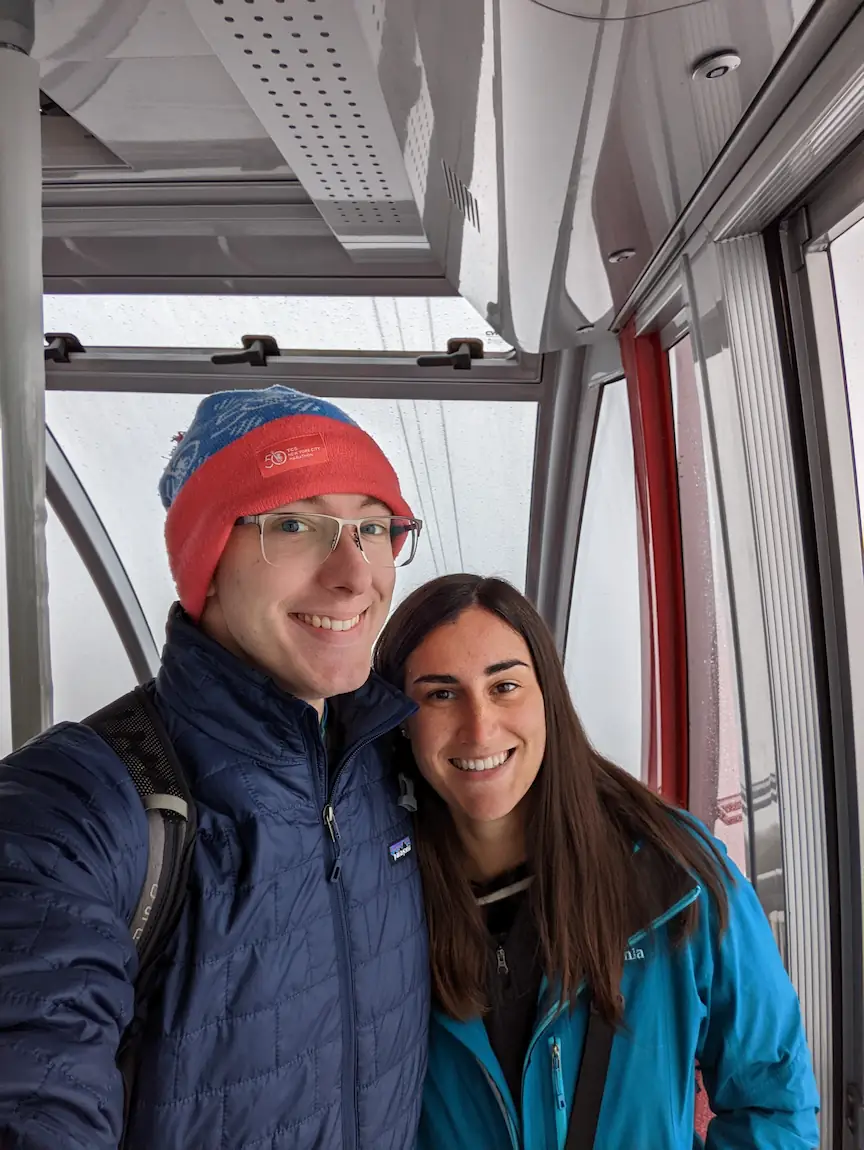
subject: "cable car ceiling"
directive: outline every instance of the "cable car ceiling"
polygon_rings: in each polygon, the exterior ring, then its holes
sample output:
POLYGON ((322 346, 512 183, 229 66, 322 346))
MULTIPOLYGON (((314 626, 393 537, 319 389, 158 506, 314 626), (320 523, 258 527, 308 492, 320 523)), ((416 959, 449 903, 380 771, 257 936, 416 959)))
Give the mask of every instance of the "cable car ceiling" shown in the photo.
POLYGON ((215 291, 269 277, 329 277, 445 277, 509 343, 531 352, 560 349, 604 331, 708 171, 813 4, 808 0, 435 0, 66 0, 59 6, 45 0, 37 5, 37 45, 46 96, 65 114, 43 114, 47 220, 44 272, 53 290, 92 290, 98 281, 135 290, 135 277, 146 277, 149 291, 160 275, 213 277, 215 291), (182 187, 186 197, 161 234, 155 206, 176 208, 182 187), (314 205, 319 232, 293 214, 298 204, 314 205), (222 210, 203 228, 200 213, 216 196, 222 210), (106 198, 126 214, 105 212, 106 198), (733 64, 710 65, 715 53, 733 64))

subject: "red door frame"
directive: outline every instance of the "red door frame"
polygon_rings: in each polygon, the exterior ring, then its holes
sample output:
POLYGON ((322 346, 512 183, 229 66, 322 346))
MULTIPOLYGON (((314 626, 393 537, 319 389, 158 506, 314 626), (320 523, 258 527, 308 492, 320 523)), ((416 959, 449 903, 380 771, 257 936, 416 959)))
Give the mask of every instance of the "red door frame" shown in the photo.
POLYGON ((687 656, 683 563, 674 418, 668 360, 656 332, 637 336, 633 320, 620 334, 620 348, 628 389, 646 589, 643 631, 646 641, 643 647, 643 682, 647 683, 643 748, 646 781, 672 803, 686 808, 689 790, 687 656))

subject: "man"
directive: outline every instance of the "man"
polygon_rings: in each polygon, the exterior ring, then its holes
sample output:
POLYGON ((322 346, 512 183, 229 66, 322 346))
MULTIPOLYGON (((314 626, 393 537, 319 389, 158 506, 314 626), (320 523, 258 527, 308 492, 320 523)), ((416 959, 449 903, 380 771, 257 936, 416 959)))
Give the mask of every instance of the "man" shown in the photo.
MULTIPOLYGON (((124 1146, 132 1150, 406 1150, 413 1147, 425 1067, 428 1001, 427 951, 420 884, 398 788, 378 741, 401 724, 414 707, 370 673, 371 649, 392 601, 396 565, 411 559, 419 528, 401 494, 396 474, 376 444, 337 407, 277 385, 207 397, 172 457, 159 487, 167 513, 166 541, 180 600, 170 619, 154 700, 189 780, 199 820, 188 891, 146 1027, 124 1146)), ((115 1065, 118 1043, 132 1015, 136 956, 128 925, 146 878, 147 826, 141 801, 124 765, 94 731, 64 723, 0 763, 0 1147, 4 1150, 114 1150, 123 1134, 123 1087, 115 1065)))

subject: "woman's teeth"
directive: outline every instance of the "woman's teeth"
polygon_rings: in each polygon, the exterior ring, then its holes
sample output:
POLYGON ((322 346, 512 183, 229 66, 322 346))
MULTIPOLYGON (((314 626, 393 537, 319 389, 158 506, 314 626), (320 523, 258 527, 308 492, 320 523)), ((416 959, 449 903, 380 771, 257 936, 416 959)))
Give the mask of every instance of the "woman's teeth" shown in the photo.
POLYGON ((326 616, 303 614, 298 613, 297 617, 302 621, 313 627, 323 629, 327 629, 335 631, 349 631, 359 624, 362 616, 358 615, 346 620, 336 619, 326 616))
POLYGON ((451 761, 459 770, 477 772, 490 770, 502 765, 510 757, 511 751, 507 751, 494 756, 482 759, 452 759, 451 761))

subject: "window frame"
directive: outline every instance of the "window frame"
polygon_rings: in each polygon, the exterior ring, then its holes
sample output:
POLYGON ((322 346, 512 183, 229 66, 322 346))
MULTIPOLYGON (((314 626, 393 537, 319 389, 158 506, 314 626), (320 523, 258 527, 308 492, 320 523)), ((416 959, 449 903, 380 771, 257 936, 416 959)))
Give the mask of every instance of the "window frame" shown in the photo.
POLYGON ((861 869, 864 850, 864 647, 849 637, 864 633, 864 567, 853 442, 849 418, 843 348, 830 250, 831 242, 864 218, 864 146, 856 146, 782 218, 773 233, 775 275, 786 326, 785 352, 803 429, 802 466, 807 476, 812 515, 819 614, 813 621, 820 640, 824 677, 822 688, 827 791, 833 797, 832 894, 837 910, 833 918, 835 966, 835 1061, 844 1096, 843 1147, 855 1147, 854 1134, 864 1123, 864 923, 861 869))
MULTIPOLYGON (((567 504, 568 518, 567 532, 573 543, 565 551, 573 556, 572 570, 567 567, 570 576, 564 616, 559 625, 560 639, 559 648, 563 667, 569 684, 568 655, 573 617, 573 606, 579 562, 579 548, 582 544, 586 510, 604 399, 609 386, 622 386, 627 396, 628 426, 632 437, 630 398, 627 380, 622 367, 615 372, 602 374, 585 387, 586 396, 576 421, 577 431, 573 457, 574 461, 572 494, 567 504)), ((648 662, 645 650, 645 625, 647 590, 647 579, 642 540, 638 495, 636 491, 636 546, 639 562, 639 610, 641 637, 640 759, 637 777, 642 781, 647 781, 646 734, 650 721, 645 711, 651 690, 646 691, 648 662)), ((580 717, 584 718, 578 699, 574 698, 580 717)), ((636 460, 634 454, 633 470, 636 481, 636 460)))
MULTIPOLYGON (((446 400, 524 402, 538 404, 538 426, 532 470, 532 484, 538 477, 540 417, 554 380, 570 366, 559 354, 545 356, 516 352, 473 362, 469 373, 446 367, 418 367, 415 357, 400 353, 306 354, 291 353, 269 360, 266 369, 212 363, 209 356, 218 349, 153 349, 97 348, 71 357, 68 363, 45 362, 46 390, 200 395, 283 382, 308 393, 331 399, 446 400)), ((125 567, 83 484, 46 424, 46 467, 47 497, 98 589, 140 683, 150 680, 158 668, 159 657, 152 630, 125 567)), ((525 558, 526 584, 542 542, 542 534, 532 514, 525 558)))

